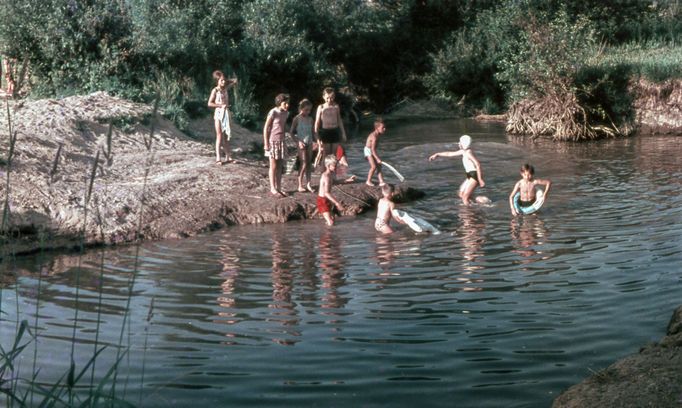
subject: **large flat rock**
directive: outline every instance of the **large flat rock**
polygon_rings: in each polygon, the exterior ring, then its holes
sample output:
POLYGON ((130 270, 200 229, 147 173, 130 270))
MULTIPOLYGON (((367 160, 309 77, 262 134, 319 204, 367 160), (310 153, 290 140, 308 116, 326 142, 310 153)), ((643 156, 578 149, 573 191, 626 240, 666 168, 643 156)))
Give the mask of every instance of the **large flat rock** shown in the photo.
MULTIPOLYGON (((297 185, 294 175, 284 176, 284 189, 292 193, 288 198, 275 199, 269 193, 267 164, 260 153, 248 153, 262 139, 259 134, 234 125, 232 145, 239 163, 219 166, 214 163, 213 144, 198 140, 211 139, 209 134, 192 140, 159 115, 153 115, 150 106, 130 102, 101 93, 55 100, 21 101, 10 107, 12 121, 17 137, 12 160, 8 165, 9 138, 6 115, 0 115, 0 199, 8 201, 9 213, 3 226, 11 239, 4 239, 2 254, 21 254, 44 248, 62 248, 125 243, 143 239, 149 240, 184 237, 229 225, 285 222, 289 220, 317 218, 315 194, 294 192, 297 185), (113 123, 113 133, 108 137, 109 123, 113 123)), ((336 186, 333 193, 346 206, 343 215, 355 215, 373 208, 380 197, 379 188, 357 183, 336 186)), ((397 187, 397 201, 406 201, 420 197, 422 193, 406 185, 397 187)))

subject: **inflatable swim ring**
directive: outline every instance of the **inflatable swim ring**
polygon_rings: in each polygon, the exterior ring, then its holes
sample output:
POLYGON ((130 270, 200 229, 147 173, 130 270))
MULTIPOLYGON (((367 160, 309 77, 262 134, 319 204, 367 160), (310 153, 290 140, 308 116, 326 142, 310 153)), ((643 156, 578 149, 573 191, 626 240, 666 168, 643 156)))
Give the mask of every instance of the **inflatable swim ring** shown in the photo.
POLYGON ((395 209, 393 211, 393 215, 396 216, 402 220, 414 231, 420 233, 432 233, 436 235, 441 233, 438 229, 428 222, 418 217, 410 215, 406 212, 401 210, 395 209))
POLYGON ((516 193, 513 198, 513 204, 516 211, 522 214, 531 214, 535 212, 541 208, 544 203, 544 191, 540 189, 536 189, 536 199, 534 203, 529 206, 525 207, 520 206, 519 202, 520 200, 520 192, 516 193))

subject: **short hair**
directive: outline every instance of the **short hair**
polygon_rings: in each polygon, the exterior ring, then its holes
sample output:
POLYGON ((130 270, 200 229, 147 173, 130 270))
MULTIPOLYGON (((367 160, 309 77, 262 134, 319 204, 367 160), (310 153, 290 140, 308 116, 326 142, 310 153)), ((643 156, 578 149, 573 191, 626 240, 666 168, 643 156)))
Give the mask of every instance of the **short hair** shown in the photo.
POLYGON ((334 155, 327 155, 324 161, 325 167, 327 167, 332 164, 336 164, 338 161, 334 155))
POLYGON ((331 87, 327 87, 323 89, 323 94, 328 95, 334 95, 335 93, 334 89, 331 87))
POLYGON ((386 196, 392 194, 395 190, 394 186, 388 182, 381 187, 382 194, 386 196))
POLYGON ((534 175, 534 167, 528 163, 524 163, 521 168, 521 172, 523 172, 527 171, 532 175, 534 175))
POLYGON ((215 78, 213 79, 217 81, 221 78, 224 78, 225 76, 223 72, 219 70, 215 70, 214 72, 213 70, 212 77, 215 78))
POLYGON ((384 125, 385 123, 382 117, 379 116, 375 118, 374 123, 374 127, 375 129, 379 127, 380 125, 384 125))
POLYGON ((289 96, 290 95, 281 93, 276 96, 275 101, 276 106, 278 106, 282 104, 284 102, 288 102, 289 100, 289 96))
POLYGON ((299 102, 299 110, 301 110, 305 108, 306 107, 312 107, 312 103, 309 99, 305 98, 299 102))

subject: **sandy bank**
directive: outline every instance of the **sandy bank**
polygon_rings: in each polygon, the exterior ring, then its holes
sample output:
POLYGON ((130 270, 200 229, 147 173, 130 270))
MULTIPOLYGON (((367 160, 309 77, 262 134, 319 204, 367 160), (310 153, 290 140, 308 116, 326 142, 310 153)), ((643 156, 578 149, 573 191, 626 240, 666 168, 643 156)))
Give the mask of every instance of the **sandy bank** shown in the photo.
POLYGON ((571 387, 560 395, 553 403, 553 408, 608 408, 645 407, 668 408, 678 408, 682 406, 682 305, 675 310, 668 325, 666 336, 659 342, 645 346, 636 354, 631 355, 596 373, 581 383, 571 387))
MULTIPOLYGON (((184 237, 228 225, 262 223, 278 223, 296 219, 317 218, 314 194, 297 192, 286 198, 274 199, 269 195, 267 165, 260 152, 250 152, 262 140, 260 135, 236 126, 233 130, 234 147, 239 163, 219 166, 214 163, 212 145, 189 138, 160 116, 153 122, 150 106, 115 98, 104 93, 54 100, 21 101, 10 107, 17 137, 11 166, 7 162, 9 143, 6 114, 0 115, 0 198, 8 197, 9 212, 6 224, 10 239, 3 244, 2 254, 22 254, 44 248, 66 248, 81 245, 118 244, 143 239, 149 240, 184 237), (107 135, 110 121, 115 125, 109 142, 107 135), (154 127, 153 138, 149 136, 152 122, 154 127)), ((356 183, 338 187, 346 194, 336 194, 346 208, 343 215, 356 215, 373 207, 380 196, 379 189, 356 183)), ((422 193, 404 184, 398 187, 398 202, 418 198, 422 193)), ((296 187, 295 176, 284 177, 284 188, 292 193, 296 187)), ((210 126, 197 126, 194 132, 212 132, 210 126)))

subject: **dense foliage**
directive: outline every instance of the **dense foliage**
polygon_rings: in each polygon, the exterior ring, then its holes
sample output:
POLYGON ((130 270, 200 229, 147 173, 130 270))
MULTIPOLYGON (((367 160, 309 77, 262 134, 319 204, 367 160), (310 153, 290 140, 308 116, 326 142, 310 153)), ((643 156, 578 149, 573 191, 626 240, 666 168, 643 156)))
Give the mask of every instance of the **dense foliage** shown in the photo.
MULTIPOLYGON (((682 37, 680 0, 496 0, 403 0, 198 0, 189 2, 173 0, 0 0, 0 52, 26 65, 30 73, 30 92, 36 96, 58 96, 101 90, 140 100, 158 94, 167 113, 182 125, 189 114, 201 113, 212 82, 210 73, 216 68, 240 79, 233 108, 242 123, 258 119, 278 92, 290 92, 294 101, 307 97, 319 102, 322 87, 329 86, 347 90, 378 112, 407 97, 439 97, 469 108, 491 112, 502 110, 518 98, 560 87, 580 87, 579 79, 594 78, 595 69, 588 75, 579 74, 581 67, 601 49, 628 44, 677 44, 682 37)), ((649 69, 661 77, 678 71, 649 69)))

